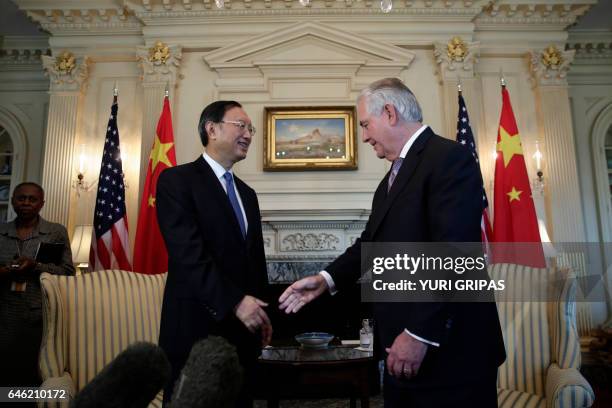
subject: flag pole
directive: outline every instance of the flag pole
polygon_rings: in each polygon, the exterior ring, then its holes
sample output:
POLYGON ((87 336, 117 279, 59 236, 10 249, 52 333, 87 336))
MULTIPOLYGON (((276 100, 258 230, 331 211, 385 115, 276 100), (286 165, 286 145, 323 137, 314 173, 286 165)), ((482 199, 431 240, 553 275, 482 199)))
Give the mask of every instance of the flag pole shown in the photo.
POLYGON ((118 95, 118 91, 117 82, 115 81, 113 89, 113 102, 114 104, 117 103, 118 95))
POLYGON ((461 79, 459 75, 457 75, 457 79, 458 81, 457 86, 458 94, 461 95, 462 93, 462 84, 461 79))
POLYGON ((506 87, 506 83, 503 72, 503 70, 500 66, 500 81, 502 88, 504 88, 506 87))
POLYGON ((169 98, 169 81, 167 81, 166 84, 164 93, 165 97, 165 98, 169 98))

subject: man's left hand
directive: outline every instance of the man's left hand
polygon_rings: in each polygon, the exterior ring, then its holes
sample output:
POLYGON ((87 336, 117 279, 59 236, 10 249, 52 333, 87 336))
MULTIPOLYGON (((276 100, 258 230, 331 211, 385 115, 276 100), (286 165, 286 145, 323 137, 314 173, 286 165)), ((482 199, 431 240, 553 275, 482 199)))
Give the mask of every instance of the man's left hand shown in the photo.
POLYGON ((34 270, 36 266, 36 262, 34 259, 22 256, 16 260, 12 262, 17 265, 18 263, 19 267, 12 269, 19 273, 23 273, 32 271, 34 270))
POLYGON ((412 378, 417 375, 418 371, 427 351, 427 345, 409 335, 403 330, 402 333, 396 337, 391 347, 385 349, 388 354, 387 361, 387 369, 390 375, 399 379, 407 379, 412 378))

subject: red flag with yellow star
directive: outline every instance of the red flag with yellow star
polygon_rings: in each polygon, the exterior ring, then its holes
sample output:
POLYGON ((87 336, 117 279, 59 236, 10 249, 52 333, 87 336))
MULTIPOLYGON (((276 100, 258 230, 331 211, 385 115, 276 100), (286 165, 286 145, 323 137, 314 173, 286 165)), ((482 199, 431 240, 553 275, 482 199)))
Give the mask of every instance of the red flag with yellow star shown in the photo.
POLYGON ((158 122, 154 143, 151 151, 140 209, 136 235, 133 262, 133 271, 148 274, 157 274, 166 272, 168 268, 168 257, 166 248, 159 228, 155 206, 157 181, 161 172, 168 167, 176 166, 176 159, 171 114, 167 95, 164 100, 162 113, 158 122))
POLYGON ((497 153, 494 183, 494 215, 493 242, 500 243, 522 243, 518 245, 510 245, 498 246, 493 255, 493 263, 512 263, 537 267, 546 267, 538 226, 537 218, 519 134, 512 108, 509 94, 505 86, 502 86, 502 109, 497 139, 497 153))

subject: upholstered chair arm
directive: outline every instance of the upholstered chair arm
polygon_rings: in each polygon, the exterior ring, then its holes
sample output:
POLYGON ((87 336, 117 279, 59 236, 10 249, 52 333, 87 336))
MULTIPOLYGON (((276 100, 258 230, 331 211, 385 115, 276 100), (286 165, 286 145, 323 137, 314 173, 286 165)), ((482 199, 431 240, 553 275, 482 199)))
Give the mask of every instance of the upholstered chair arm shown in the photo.
POLYGON ((53 401, 51 400, 42 402, 38 402, 38 408, 68 408, 70 399, 74 398, 76 391, 74 382, 71 376, 68 372, 64 372, 62 376, 58 377, 51 377, 47 379, 41 384, 40 389, 45 390, 65 390, 68 397, 66 400, 57 400, 53 401))
POLYGON ((558 407, 589 407, 593 405, 595 397, 593 390, 585 378, 580 373, 576 368, 568 368, 562 369, 556 363, 552 363, 547 370, 545 386, 547 408, 558 407))

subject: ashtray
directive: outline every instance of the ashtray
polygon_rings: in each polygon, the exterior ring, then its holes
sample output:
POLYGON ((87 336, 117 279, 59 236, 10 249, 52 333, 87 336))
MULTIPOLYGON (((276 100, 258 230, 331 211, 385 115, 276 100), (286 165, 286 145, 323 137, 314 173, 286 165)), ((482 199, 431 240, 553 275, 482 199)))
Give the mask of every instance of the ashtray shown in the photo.
POLYGON ((295 336, 295 340, 300 343, 302 347, 306 348, 317 349, 322 348, 326 348, 331 340, 334 338, 334 335, 328 333, 322 332, 309 332, 307 333, 303 333, 295 336))

